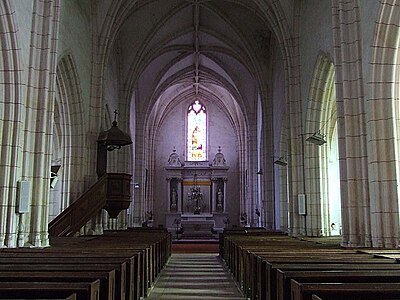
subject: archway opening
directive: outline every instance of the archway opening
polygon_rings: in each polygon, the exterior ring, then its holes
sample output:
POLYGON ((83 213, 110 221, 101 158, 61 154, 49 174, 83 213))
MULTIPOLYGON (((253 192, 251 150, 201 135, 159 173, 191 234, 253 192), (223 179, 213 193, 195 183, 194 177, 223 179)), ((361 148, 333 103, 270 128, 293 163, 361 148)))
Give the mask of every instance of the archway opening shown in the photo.
POLYGON ((321 54, 318 58, 314 70, 314 77, 311 85, 307 113, 304 148, 304 179, 306 199, 306 211, 305 215, 306 223, 304 234, 315 236, 328 236, 341 234, 341 211, 340 188, 339 160, 336 99, 335 84, 335 73, 334 66, 330 58, 326 54, 321 54), (316 136, 312 133, 318 133, 319 138, 313 140, 308 137, 316 136))
POLYGON ((341 228, 342 224, 341 219, 340 177, 339 168, 338 128, 337 123, 336 95, 334 85, 334 69, 331 67, 322 100, 322 111, 320 123, 322 124, 323 134, 325 135, 327 143, 319 150, 320 179, 321 195, 322 231, 322 235, 329 236, 334 236, 341 235, 341 228))
POLYGON ((335 126, 334 130, 331 137, 329 148, 327 155, 327 163, 326 167, 327 178, 321 183, 327 191, 327 210, 328 214, 325 217, 324 227, 325 231, 325 235, 333 236, 337 235, 341 235, 341 212, 340 189, 339 159, 337 126, 335 126))

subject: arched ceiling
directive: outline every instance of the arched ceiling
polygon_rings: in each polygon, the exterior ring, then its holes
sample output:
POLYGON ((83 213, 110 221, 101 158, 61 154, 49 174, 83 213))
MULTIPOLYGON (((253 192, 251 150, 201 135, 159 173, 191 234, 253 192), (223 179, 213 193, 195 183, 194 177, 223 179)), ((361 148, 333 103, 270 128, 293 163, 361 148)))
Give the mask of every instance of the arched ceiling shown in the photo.
POLYGON ((121 62, 121 76, 128 98, 134 89, 139 91, 136 107, 145 113, 159 114, 170 107, 170 102, 179 99, 195 98, 195 96, 219 99, 233 119, 237 118, 237 112, 241 111, 244 116, 255 111, 257 95, 260 85, 265 85, 268 78, 267 74, 270 69, 271 49, 278 46, 271 27, 261 13, 257 2, 265 2, 266 6, 274 4, 268 0, 154 0, 129 1, 118 0, 113 8, 121 10, 115 13, 121 19, 116 18, 114 23, 118 23, 115 40, 121 62))

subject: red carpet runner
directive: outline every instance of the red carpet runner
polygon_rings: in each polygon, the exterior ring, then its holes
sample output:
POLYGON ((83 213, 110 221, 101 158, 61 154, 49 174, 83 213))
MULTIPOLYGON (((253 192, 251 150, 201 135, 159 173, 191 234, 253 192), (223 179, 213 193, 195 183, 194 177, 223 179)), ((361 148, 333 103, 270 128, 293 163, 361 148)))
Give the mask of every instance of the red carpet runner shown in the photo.
POLYGON ((219 244, 215 243, 207 243, 203 244, 199 243, 173 243, 172 246, 172 253, 218 253, 219 251, 219 244))

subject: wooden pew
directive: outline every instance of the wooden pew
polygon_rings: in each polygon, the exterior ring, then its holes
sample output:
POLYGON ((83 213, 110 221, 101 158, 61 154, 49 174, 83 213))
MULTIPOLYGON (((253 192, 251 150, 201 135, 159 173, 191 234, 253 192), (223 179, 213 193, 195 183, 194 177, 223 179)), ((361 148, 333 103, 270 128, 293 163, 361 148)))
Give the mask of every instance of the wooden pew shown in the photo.
MULTIPOLYGON (((39 298, 42 296, 37 296, 39 297, 34 299, 37 300, 76 300, 77 298, 77 297, 75 293, 69 296, 64 298, 65 297, 61 298, 39 298)), ((23 299, 19 298, 11 298, 14 300, 26 300, 26 298, 23 299)), ((8 300, 10 300, 9 298, 8 300)))
MULTIPOLYGON (((65 297, 61 298, 39 298, 42 296, 37 296, 39 297, 34 299, 37 300, 76 300, 77 298, 76 294, 74 293, 69 296, 64 298, 65 297)), ((11 298, 14 300, 26 300, 25 296, 24 299, 18 298, 11 298)), ((8 300, 10 300, 9 298, 8 300)))
POLYGON ((382 283, 387 282, 396 283, 394 282, 400 283, 400 270, 361 270, 357 269, 353 270, 315 271, 285 271, 278 269, 277 276, 277 299, 282 300, 290 299, 291 281, 293 279, 300 283, 322 283, 326 282, 333 283, 382 283))
MULTIPOLYGON (((247 292, 247 296, 253 299, 260 298, 261 281, 267 280, 268 286, 270 285, 269 280, 274 279, 274 274, 265 274, 265 267, 262 261, 263 260, 270 262, 290 261, 295 262, 303 260, 307 261, 310 263, 318 262, 322 259, 328 261, 354 262, 359 261, 360 262, 368 261, 368 263, 377 263, 379 260, 374 260, 370 255, 360 254, 353 251, 343 252, 329 250, 320 252, 317 251, 310 254, 309 250, 305 251, 299 250, 300 251, 292 252, 277 252, 279 253, 271 252, 251 251, 247 250, 242 252, 242 264, 244 270, 240 273, 244 274, 239 279, 243 287, 247 292)), ((384 260, 388 263, 394 263, 394 260, 384 260)))
MULTIPOLYGON (((127 261, 126 286, 127 295, 131 295, 127 299, 134 300, 144 296, 145 290, 145 283, 147 279, 147 273, 143 273, 149 266, 148 248, 144 248, 140 246, 126 245, 108 247, 104 246, 96 246, 89 255, 81 252, 77 255, 74 251, 77 249, 73 249, 66 252, 62 252, 62 256, 71 257, 75 257, 88 256, 93 257, 92 261, 102 257, 105 262, 115 259, 127 261)), ((50 255, 46 253, 46 257, 50 255)))
POLYGON ((352 269, 357 268, 362 265, 367 269, 373 268, 378 265, 383 266, 384 269, 391 265, 397 265, 393 262, 389 262, 384 259, 382 262, 377 259, 371 257, 368 259, 351 260, 333 259, 303 259, 299 258, 287 259, 268 259, 265 265, 266 279, 266 299, 276 299, 277 269, 277 265, 285 263, 295 265, 301 264, 306 265, 306 269, 313 265, 314 265, 320 268, 329 268, 329 265, 352 265, 352 269))
POLYGON ((118 265, 122 264, 126 264, 123 283, 124 281, 123 293, 129 300, 139 299, 139 289, 143 289, 140 285, 141 278, 138 273, 142 272, 137 268, 141 268, 140 257, 133 255, 122 255, 122 257, 111 257, 114 255, 117 256, 122 253, 109 254, 112 256, 87 254, 63 253, 60 254, 54 253, 52 257, 48 257, 48 254, 43 257, 23 257, 25 258, 17 257, 0 257, 0 266, 6 262, 15 264, 17 266, 21 264, 28 264, 37 265, 44 264, 48 265, 55 264, 74 265, 78 264, 83 265, 88 265, 87 269, 90 269, 90 265, 109 264, 114 264, 118 265))
POLYGON ((116 299, 137 300, 147 295, 149 289, 154 283, 157 276, 167 261, 171 253, 171 235, 163 231, 135 230, 126 231, 115 231, 105 232, 104 236, 56 238, 51 238, 52 247, 41 249, 33 249, 25 248, 0 250, 0 271, 10 269, 28 272, 87 272, 111 270, 116 269, 116 275, 115 282, 121 285, 116 287, 116 299))
MULTIPOLYGON (((381 279, 374 280, 372 276, 363 276, 359 274, 353 279, 368 282, 382 281, 389 279, 398 281, 400 265, 396 264, 397 256, 400 252, 382 255, 386 258, 375 258, 366 252, 361 254, 353 250, 345 250, 333 245, 318 245, 311 242, 306 242, 280 236, 276 237, 263 235, 253 236, 235 234, 231 236, 225 236, 222 243, 224 259, 246 296, 252 299, 276 299, 278 295, 283 299, 288 299, 277 294, 277 269, 282 268, 294 269, 303 272, 303 270, 331 270, 378 270, 396 270, 384 277, 383 273, 375 273, 381 275, 381 279)), ((344 278, 342 283, 349 283, 353 280, 344 278)), ((335 280, 340 283, 340 278, 333 279, 333 275, 328 280, 335 280)), ((316 297, 325 298, 318 293, 314 293, 316 297)), ((286 285, 282 290, 289 290, 286 285)), ((324 281, 321 276, 319 280, 324 281)))
MULTIPOLYGON (((244 236, 236 232, 232 235, 228 235, 224 240, 224 257, 228 266, 242 289, 247 296, 253 298, 255 293, 252 281, 249 276, 254 274, 254 281, 257 281, 257 275, 259 274, 253 272, 257 267, 248 260, 248 249, 251 249, 257 246, 264 245, 266 242, 271 243, 279 243, 283 240, 288 242, 288 238, 281 234, 278 236, 271 236, 271 234, 259 233, 252 233, 251 238, 255 240, 249 240, 249 235, 248 233, 244 236)), ((289 242, 297 247, 300 243, 295 240, 289 242)), ((283 246, 280 243, 279 246, 283 246)))
MULTIPOLYGON (((126 259, 128 262, 127 270, 128 270, 126 277, 127 289, 128 295, 134 295, 127 299, 138 299, 144 295, 145 291, 145 283, 148 279, 148 271, 144 273, 150 266, 149 263, 149 248, 135 245, 116 245, 117 241, 113 241, 116 242, 109 245, 90 245, 93 249, 90 255, 94 257, 100 257, 102 256, 109 260, 116 257, 120 259, 126 259)), ((81 245, 82 249, 76 247, 67 251, 62 250, 62 255, 70 257, 83 255, 85 254, 76 254, 75 252, 78 248, 82 251, 87 251, 87 246, 81 245)), ((46 253, 46 255, 50 255, 46 253)))
POLYGON ((68 282, 70 283, 62 282, 63 283, 55 282, 0 282, 0 299, 20 298, 27 299, 66 298, 75 292, 77 300, 99 300, 100 292, 100 284, 99 280, 91 282, 68 282))
MULTIPOLYGON (((400 264, 372 264, 374 265, 368 264, 342 264, 332 263, 310 264, 288 264, 284 263, 282 264, 268 265, 268 269, 270 268, 276 272, 279 270, 288 271, 334 271, 351 271, 358 270, 362 272, 364 271, 366 272, 372 269, 372 266, 375 271, 387 271, 385 270, 391 271, 400 272, 400 264)), ((270 289, 277 289, 273 285, 270 289)), ((275 281, 275 285, 278 285, 277 281, 275 281)))
POLYGON ((367 300, 399 299, 400 293, 400 283, 373 283, 375 284, 367 283, 300 283, 295 280, 291 280, 291 300, 311 300, 314 294, 323 299, 324 300, 346 300, 350 299, 355 300, 367 300))
MULTIPOLYGON (((288 237, 281 234, 277 236, 273 236, 270 234, 263 234, 257 233, 250 236, 248 234, 245 236, 236 235, 230 236, 226 239, 227 241, 226 245, 227 251, 225 251, 227 263, 236 279, 244 291, 248 292, 248 280, 244 275, 253 274, 253 272, 248 272, 247 267, 255 268, 252 263, 249 263, 247 259, 248 255, 246 253, 251 252, 259 247, 264 250, 270 253, 282 252, 282 245, 285 249, 288 247, 296 251, 300 248, 306 248, 310 249, 317 248, 313 244, 292 239, 288 239, 288 237), (263 248, 264 244, 268 244, 267 249, 263 248)), ((327 249, 325 246, 323 249, 327 249)))
POLYGON ((0 273, 12 271, 27 272, 49 272, 55 274, 59 272, 74 272, 78 273, 101 272, 111 272, 116 271, 116 278, 120 277, 115 282, 115 299, 127 299, 126 280, 126 273, 127 263, 125 262, 121 264, 100 264, 96 265, 90 264, 83 264, 79 265, 69 264, 0 264, 0 273))
POLYGON ((142 280, 144 285, 144 279, 139 275, 142 273, 143 265, 142 258, 143 260, 142 250, 128 249, 128 250, 120 248, 111 250, 104 248, 100 250, 98 249, 94 250, 99 252, 89 253, 75 252, 76 249, 72 250, 61 250, 61 253, 57 252, 51 252, 47 251, 38 253, 37 252, 25 253, 18 253, 4 254, 8 257, 0 257, 0 262, 13 262, 17 264, 24 263, 37 263, 39 264, 44 262, 49 264, 52 263, 62 261, 67 264, 74 264, 82 261, 86 264, 106 262, 119 262, 125 260, 128 262, 127 268, 126 281, 127 285, 126 287, 127 295, 132 295, 127 299, 139 299, 141 294, 139 292, 144 290, 144 286, 142 286, 142 280), (45 255, 45 259, 39 258, 45 255), (18 257, 9 257, 13 255, 18 257))
POLYGON ((155 249, 154 245, 151 245, 147 243, 143 243, 143 240, 146 238, 142 235, 141 240, 142 245, 135 245, 135 249, 142 249, 143 252, 142 259, 139 264, 138 269, 135 270, 135 276, 138 280, 136 291, 138 292, 137 298, 144 297, 147 295, 149 289, 154 283, 157 274, 156 269, 157 262, 154 253, 155 253, 155 249))
POLYGON ((68 282, 88 282, 100 280, 100 300, 104 299, 107 300, 117 300, 115 296, 115 270, 104 272, 86 272, 64 271, 51 272, 31 271, 20 271, 8 270, 0 272, 0 282, 68 282))
POLYGON ((243 282, 242 286, 248 291, 247 295, 254 300, 260 294, 261 284, 261 280, 265 280, 267 286, 267 299, 274 299, 275 297, 273 289, 276 279, 276 275, 274 271, 273 265, 279 263, 289 262, 293 264, 302 263, 312 264, 325 263, 354 263, 377 264, 392 264, 396 261, 388 259, 375 259, 371 256, 367 255, 360 255, 354 252, 333 252, 324 254, 323 252, 313 252, 309 250, 306 252, 302 252, 301 250, 297 252, 279 253, 261 252, 247 253, 246 257, 243 262, 244 267, 243 276, 240 278, 243 282), (271 296, 268 295, 268 290, 271 290, 271 296))
POLYGON ((286 255, 281 256, 280 254, 274 255, 270 254, 264 257, 259 254, 264 261, 263 266, 265 274, 262 276, 257 274, 256 269, 251 269, 245 271, 244 282, 243 286, 249 291, 248 296, 255 300, 260 292, 259 291, 261 287, 257 286, 258 282, 258 278, 265 278, 266 299, 275 299, 276 297, 275 293, 276 279, 276 268, 273 268, 275 264, 289 263, 294 264, 306 264, 310 265, 317 264, 324 264, 334 263, 339 264, 354 263, 371 265, 380 264, 394 264, 395 260, 377 259, 370 256, 360 256, 343 254, 345 255, 335 254, 322 256, 309 254, 306 254, 299 252, 298 256, 286 255), (255 277, 251 277, 252 274, 255 277))
MULTIPOLYGON (((25 258, 18 257, 0 257, 0 266, 3 264, 14 264, 15 266, 22 265, 43 265, 41 264, 50 265, 70 265, 88 265, 88 270, 90 270, 90 265, 109 264, 114 264, 116 268, 119 264, 122 268, 122 264, 126 264, 125 270, 125 274, 120 276, 124 276, 123 281, 125 283, 125 287, 123 289, 125 295, 127 295, 127 292, 133 293, 133 284, 131 278, 134 279, 134 263, 133 258, 129 259, 124 258, 106 257, 102 256, 98 257, 93 257, 89 255, 82 255, 84 254, 76 256, 60 255, 57 257, 49 257, 45 256, 39 257, 23 257, 25 258)), ((105 283, 103 284, 109 285, 109 283, 105 283)))
POLYGON ((156 277, 169 258, 171 251, 171 235, 164 230, 150 230, 133 229, 126 231, 107 231, 98 239, 90 239, 85 245, 94 244, 97 248, 99 240, 102 244, 106 240, 109 244, 99 246, 103 249, 107 249, 108 245, 114 248, 117 243, 119 249, 129 248, 142 249, 144 252, 139 268, 141 269, 136 271, 138 275, 137 277, 140 281, 137 298, 147 295, 148 290, 154 283, 156 277), (157 242, 160 246, 157 252, 157 242), (159 252, 159 256, 155 255, 159 252))
MULTIPOLYGON (((10 254, 0 255, 0 266, 5 263, 18 265, 23 264, 32 264, 30 265, 44 264, 49 265, 54 264, 77 265, 75 264, 86 265, 84 264, 92 265, 96 265, 104 263, 109 264, 120 264, 127 263, 124 277, 125 287, 124 286, 125 295, 131 295, 127 299, 131 300, 135 299, 134 295, 137 294, 136 289, 138 289, 138 284, 137 280, 141 278, 138 276, 137 265, 139 262, 139 257, 140 253, 135 254, 131 251, 130 255, 122 255, 120 258, 121 253, 109 253, 109 255, 105 254, 100 254, 68 253, 67 252, 61 253, 45 253, 41 252, 37 253, 33 253, 24 257, 12 257, 10 254)), ((135 298, 139 300, 139 297, 135 298)))

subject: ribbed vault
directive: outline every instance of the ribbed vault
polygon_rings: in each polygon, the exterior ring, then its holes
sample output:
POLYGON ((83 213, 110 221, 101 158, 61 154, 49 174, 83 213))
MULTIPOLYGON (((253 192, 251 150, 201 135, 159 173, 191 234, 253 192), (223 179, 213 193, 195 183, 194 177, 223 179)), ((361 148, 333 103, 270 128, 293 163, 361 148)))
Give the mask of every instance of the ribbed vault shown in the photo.
MULTIPOLYGON (((273 1, 221 0, 169 0, 127 1, 121 0, 108 3, 100 1, 96 4, 98 20, 104 20, 101 28, 98 55, 100 60, 104 60, 106 73, 108 66, 118 66, 119 82, 118 92, 120 96, 119 109, 125 111, 130 110, 130 117, 135 122, 135 160, 141 161, 140 167, 135 168, 135 177, 142 177, 141 181, 149 181, 148 190, 135 197, 152 199, 151 190, 151 178, 143 178, 145 168, 152 174, 155 138, 164 118, 179 103, 193 100, 197 97, 204 98, 216 105, 220 111, 226 115, 237 137, 241 182, 244 187, 244 180, 251 182, 255 180, 257 150, 254 141, 257 129, 257 101, 261 97, 264 109, 272 111, 272 100, 267 98, 268 88, 271 82, 273 52, 278 52, 283 58, 291 51, 287 44, 290 40, 286 35, 286 18, 282 13, 283 9, 273 1), (245 170, 249 170, 249 177, 245 178, 245 170)), ((256 192, 256 186, 240 191, 241 211, 254 210, 256 204, 250 204, 256 192), (245 204, 245 199, 250 199, 249 203, 245 204)), ((144 200, 141 205, 133 210, 141 212, 138 220, 142 219, 148 208, 144 200)), ((272 145, 274 139, 266 133, 266 143, 272 145)), ((283 6, 291 5, 289 1, 282 1, 283 6)), ((289 65, 289 61, 282 60, 284 64, 289 65)))

